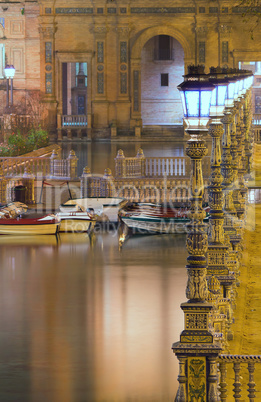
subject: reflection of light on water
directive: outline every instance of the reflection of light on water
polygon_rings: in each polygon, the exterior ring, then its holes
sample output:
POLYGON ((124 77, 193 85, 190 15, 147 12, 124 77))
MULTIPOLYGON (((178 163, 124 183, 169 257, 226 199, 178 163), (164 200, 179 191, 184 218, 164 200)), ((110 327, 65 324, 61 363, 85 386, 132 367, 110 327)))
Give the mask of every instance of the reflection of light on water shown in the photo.
POLYGON ((15 278, 15 257, 12 257, 11 259, 12 273, 12 277, 14 281, 15 278))

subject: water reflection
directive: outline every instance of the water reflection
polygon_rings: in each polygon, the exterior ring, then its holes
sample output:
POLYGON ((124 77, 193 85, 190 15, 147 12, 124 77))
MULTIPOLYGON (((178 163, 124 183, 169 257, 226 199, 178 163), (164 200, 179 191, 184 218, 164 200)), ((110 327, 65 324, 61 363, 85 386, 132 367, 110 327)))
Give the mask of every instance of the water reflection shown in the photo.
POLYGON ((1 303, 0 316, 1 327, 0 338, 0 401, 92 402, 159 401, 173 401, 177 385, 178 363, 171 351, 172 342, 178 340, 183 326, 183 315, 179 306, 185 299, 184 292, 186 281, 184 235, 140 236, 128 238, 119 252, 118 234, 105 232, 91 237, 85 234, 61 234, 57 242, 54 236, 47 236, 44 243, 35 237, 31 244, 10 236, 8 241, 5 236, 0 236, 0 299, 1 303))
POLYGON ((146 157, 157 156, 173 157, 176 156, 184 156, 185 151, 186 142, 169 143, 170 142, 111 142, 101 142, 83 143, 71 142, 71 143, 62 143, 62 157, 67 158, 69 154, 70 150, 74 150, 78 158, 78 174, 81 175, 84 167, 87 166, 90 168, 92 173, 99 174, 103 174, 106 168, 110 168, 114 172, 115 158, 119 149, 123 150, 126 157, 132 157, 136 155, 139 148, 142 148, 146 157))

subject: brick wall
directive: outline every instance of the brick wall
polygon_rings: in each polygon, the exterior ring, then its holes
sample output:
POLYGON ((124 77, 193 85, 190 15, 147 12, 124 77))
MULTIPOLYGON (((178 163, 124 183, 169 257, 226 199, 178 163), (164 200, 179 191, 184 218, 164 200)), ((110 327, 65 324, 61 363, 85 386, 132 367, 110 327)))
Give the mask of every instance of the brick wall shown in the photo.
POLYGON ((172 48, 173 60, 154 60, 156 42, 158 38, 154 37, 147 42, 142 51, 141 74, 141 100, 142 118, 143 124, 161 124, 181 124, 183 115, 182 107, 179 92, 177 89, 177 85, 183 81, 182 75, 184 74, 184 54, 183 49, 179 42, 172 37, 172 48), (168 74, 169 84, 168 86, 161 86, 161 73, 168 74))

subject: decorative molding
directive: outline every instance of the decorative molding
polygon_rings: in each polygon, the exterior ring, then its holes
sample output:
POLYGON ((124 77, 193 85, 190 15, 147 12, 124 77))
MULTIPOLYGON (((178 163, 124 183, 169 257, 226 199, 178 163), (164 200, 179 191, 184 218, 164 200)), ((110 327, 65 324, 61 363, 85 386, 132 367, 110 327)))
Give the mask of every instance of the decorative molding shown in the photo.
POLYGON ((39 27, 39 32, 45 40, 46 39, 53 39, 55 33, 57 29, 53 25, 49 26, 47 26, 43 25, 39 27))
POLYGON ((98 36, 104 36, 109 32, 109 28, 105 26, 95 26, 90 28, 90 32, 98 36))
POLYGON ((112 8, 107 8, 107 13, 110 14, 116 14, 117 9, 114 7, 112 8))
POLYGON ((56 14, 93 14, 93 8, 56 8, 55 11, 56 14))
POLYGON ((127 27, 116 27, 115 30, 120 37, 120 38, 124 39, 123 38, 127 39, 128 38, 131 31, 131 28, 126 26, 127 27))
POLYGON ((204 25, 205 26, 198 26, 195 24, 194 23, 193 29, 195 33, 196 33, 198 38, 200 38, 205 39, 207 36, 208 30, 208 26, 204 25))
POLYGON ((219 33, 221 37, 229 37, 231 32, 232 32, 232 26, 225 24, 219 24, 217 28, 219 33))
POLYGON ((195 13, 196 9, 195 7, 161 7, 163 8, 157 7, 133 7, 135 8, 131 8, 130 10, 132 14, 141 13, 161 13, 159 14, 166 13, 170 13, 174 14, 179 13, 195 13))

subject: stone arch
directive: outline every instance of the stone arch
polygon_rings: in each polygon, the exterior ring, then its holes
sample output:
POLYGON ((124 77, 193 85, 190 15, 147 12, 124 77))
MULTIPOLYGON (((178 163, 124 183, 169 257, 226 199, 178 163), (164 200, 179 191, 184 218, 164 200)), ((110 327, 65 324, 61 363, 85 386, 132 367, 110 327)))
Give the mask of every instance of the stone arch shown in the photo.
POLYGON ((151 27, 144 30, 140 34, 135 41, 131 49, 131 112, 130 127, 142 127, 141 108, 141 56, 142 50, 146 43, 152 38, 159 35, 167 35, 172 37, 178 41, 182 47, 184 52, 184 61, 185 71, 187 65, 193 63, 194 59, 194 46, 189 43, 189 42, 181 32, 174 27, 169 25, 151 27))
POLYGON ((164 26, 157 26, 149 28, 142 32, 135 42, 132 47, 131 54, 131 59, 139 59, 141 54, 142 49, 147 41, 153 37, 159 35, 168 35, 174 37, 182 45, 184 52, 184 57, 185 61, 188 60, 192 60, 193 55, 192 54, 192 48, 191 46, 183 34, 178 30, 172 26, 166 25, 164 26))

